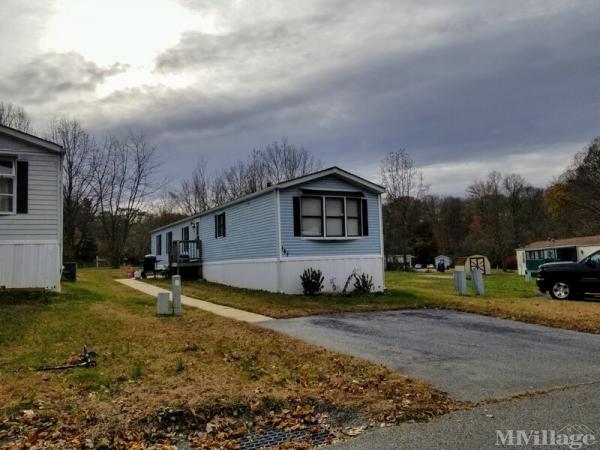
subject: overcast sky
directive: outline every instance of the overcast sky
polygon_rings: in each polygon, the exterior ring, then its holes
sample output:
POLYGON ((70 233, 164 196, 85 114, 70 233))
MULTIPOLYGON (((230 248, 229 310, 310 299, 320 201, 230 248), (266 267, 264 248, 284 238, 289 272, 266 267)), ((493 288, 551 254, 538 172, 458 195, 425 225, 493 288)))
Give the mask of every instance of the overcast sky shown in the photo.
POLYGON ((99 134, 129 127, 142 131, 159 146, 163 172, 173 180, 187 176, 202 155, 214 169, 222 168, 256 148, 284 136, 318 155, 324 166, 337 165, 377 181, 379 160, 389 151, 404 147, 423 170, 433 192, 462 194, 467 183, 491 170, 521 173, 536 185, 544 186, 563 170, 575 153, 600 132, 600 1, 471 0, 437 1, 336 0, 268 1, 201 0, 85 0, 41 1, 4 0, 0 1, 2 60, 0 67, 0 99, 24 106, 33 118, 36 130, 43 132, 50 116, 63 113, 82 120, 88 128, 99 134))

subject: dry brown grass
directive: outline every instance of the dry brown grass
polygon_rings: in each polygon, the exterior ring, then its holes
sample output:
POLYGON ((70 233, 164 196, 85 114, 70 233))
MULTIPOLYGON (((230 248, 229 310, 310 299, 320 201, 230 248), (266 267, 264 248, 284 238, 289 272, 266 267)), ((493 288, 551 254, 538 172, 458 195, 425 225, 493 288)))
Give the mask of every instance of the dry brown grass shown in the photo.
POLYGON ((157 411, 170 407, 198 414, 206 423, 216 414, 253 417, 294 404, 313 404, 320 408, 353 412, 369 420, 394 423, 409 420, 423 420, 462 406, 430 386, 395 373, 381 366, 331 352, 269 330, 219 317, 193 308, 185 308, 183 317, 176 318, 156 318, 153 299, 112 281, 117 274, 107 270, 81 270, 79 282, 66 285, 65 294, 43 298, 0 297, 0 313, 11 318, 0 331, 0 403, 4 416, 24 420, 23 411, 34 410, 37 419, 50 417, 49 430, 58 427, 62 434, 69 434, 68 428, 61 428, 71 423, 78 440, 89 439, 95 442, 104 437, 124 439, 129 434, 139 440, 139 432, 155 419, 157 411), (78 350, 85 343, 98 353, 98 367, 89 369, 76 369, 64 372, 36 372, 35 367, 63 362, 71 352, 78 350))

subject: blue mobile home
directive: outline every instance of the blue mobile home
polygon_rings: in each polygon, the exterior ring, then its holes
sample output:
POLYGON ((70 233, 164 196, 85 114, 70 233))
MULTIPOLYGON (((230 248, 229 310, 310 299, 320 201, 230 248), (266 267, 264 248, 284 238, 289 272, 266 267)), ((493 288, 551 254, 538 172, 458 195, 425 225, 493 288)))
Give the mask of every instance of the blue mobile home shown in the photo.
POLYGON ((221 206, 156 229, 151 234, 151 250, 158 260, 173 267, 197 266, 206 280, 234 286, 289 293, 301 293, 300 276, 304 269, 310 267, 321 270, 325 278, 324 291, 331 291, 342 288, 348 277, 354 270, 372 275, 376 291, 382 291, 384 287, 383 239, 381 217, 381 198, 384 188, 335 166, 312 174, 274 185, 221 206))

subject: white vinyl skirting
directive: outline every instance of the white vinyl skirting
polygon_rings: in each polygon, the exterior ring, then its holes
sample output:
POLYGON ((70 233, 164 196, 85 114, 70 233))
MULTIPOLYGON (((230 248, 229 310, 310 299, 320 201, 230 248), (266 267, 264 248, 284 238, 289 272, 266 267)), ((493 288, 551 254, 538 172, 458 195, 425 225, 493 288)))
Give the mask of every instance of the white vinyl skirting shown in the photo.
POLYGON ((366 273, 372 276, 376 292, 384 290, 384 277, 383 258, 379 255, 361 255, 356 256, 312 257, 290 258, 279 261, 275 258, 269 259, 243 260, 211 262, 203 264, 203 275, 206 280, 214 282, 239 287, 294 294, 302 294, 300 276, 307 267, 321 270, 324 277, 324 292, 334 291, 334 284, 339 292, 342 289, 349 275, 354 271, 358 273, 366 273))
POLYGON ((57 241, 0 241, 0 288, 10 289, 15 288, 40 288, 56 290, 60 290, 61 259, 60 248, 57 241))

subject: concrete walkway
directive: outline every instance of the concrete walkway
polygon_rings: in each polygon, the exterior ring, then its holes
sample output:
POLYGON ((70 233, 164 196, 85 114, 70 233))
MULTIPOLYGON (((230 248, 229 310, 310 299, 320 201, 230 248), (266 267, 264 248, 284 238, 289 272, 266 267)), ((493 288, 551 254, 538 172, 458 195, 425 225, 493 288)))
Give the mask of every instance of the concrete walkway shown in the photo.
MULTIPOLYGON (((221 316, 240 321, 251 323, 255 323, 273 320, 273 318, 266 316, 233 308, 216 304, 182 295, 181 300, 182 304, 204 310, 221 316)), ((117 279, 116 281, 129 287, 152 296, 156 298, 159 293, 170 292, 170 291, 150 284, 132 279, 117 279)))

